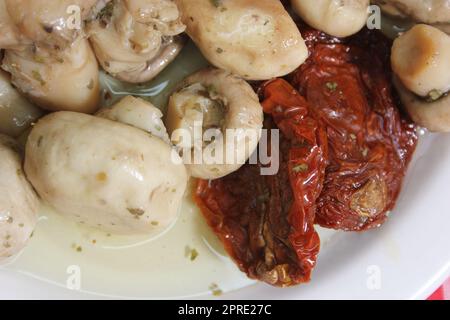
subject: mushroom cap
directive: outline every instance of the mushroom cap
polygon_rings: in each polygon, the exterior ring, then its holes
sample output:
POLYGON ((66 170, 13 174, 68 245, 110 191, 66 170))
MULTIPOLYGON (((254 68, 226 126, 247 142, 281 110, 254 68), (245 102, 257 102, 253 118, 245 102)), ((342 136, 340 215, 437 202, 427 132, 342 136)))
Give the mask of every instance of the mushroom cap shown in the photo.
POLYGON ((17 145, 14 140, 6 136, 0 134, 0 234, 0 263, 17 254, 25 247, 37 223, 39 206, 39 200, 26 178, 22 168, 22 161, 17 150, 17 145))
POLYGON ((122 234, 142 234, 156 236, 167 230, 177 219, 187 183, 186 169, 177 155, 167 143, 137 128, 102 118, 73 112, 57 112, 42 118, 33 128, 26 146, 25 170, 32 184, 40 196, 59 213, 87 226, 100 229, 107 232, 122 234))

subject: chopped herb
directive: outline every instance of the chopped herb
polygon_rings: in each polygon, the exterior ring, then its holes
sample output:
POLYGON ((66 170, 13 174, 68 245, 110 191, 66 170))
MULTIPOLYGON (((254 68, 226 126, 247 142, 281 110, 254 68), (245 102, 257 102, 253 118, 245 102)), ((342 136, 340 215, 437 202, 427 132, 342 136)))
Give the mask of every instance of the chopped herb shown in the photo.
POLYGON ((155 128, 157 131, 161 131, 162 128, 160 127, 162 126, 156 125, 155 124, 155 128))
POLYGON ((219 54, 223 53, 225 51, 223 49, 219 47, 219 48, 216 49, 216 52, 219 54))
POLYGON ((32 73, 33 78, 39 82, 40 82, 41 86, 44 86, 46 83, 43 79, 39 71, 35 70, 33 70, 32 73))
POLYGON ((369 149, 367 147, 363 149, 362 152, 363 157, 367 157, 368 153, 369 153, 369 149))
POLYGON ((95 80, 91 79, 87 86, 88 89, 91 90, 94 88, 94 81, 95 80))
POLYGON ((38 63, 44 63, 45 61, 45 59, 43 57, 35 55, 34 57, 34 61, 38 63))
POLYGON ((329 90, 335 92, 338 86, 339 85, 335 82, 328 82, 327 81, 326 86, 329 90))
POLYGON ((77 252, 82 252, 82 247, 80 246, 79 245, 76 249, 77 252))
POLYGON ((189 246, 186 246, 185 251, 185 256, 191 260, 189 261, 194 261, 198 256, 199 255, 198 251, 194 248, 190 248, 189 246))
POLYGON ((300 164, 293 167, 293 172, 298 173, 302 172, 306 172, 309 168, 310 167, 306 164, 300 164))
POLYGON ((24 223, 20 223, 19 226, 19 227, 23 228, 24 227, 24 223))
POLYGON ((222 0, 210 0, 212 5, 216 7, 217 8, 221 6, 222 4, 222 0))
POLYGON ((114 9, 114 1, 110 1, 99 13, 98 12, 97 19, 104 21, 102 22, 109 22, 109 19, 112 17, 114 9))
POLYGON ((127 208, 128 211, 134 216, 136 217, 134 218, 138 218, 143 215, 144 215, 145 211, 139 208, 127 208))
POLYGON ((209 288, 214 296, 218 296, 222 295, 223 292, 222 291, 217 284, 213 283, 209 286, 209 288))
POLYGON ((437 89, 430 91, 427 96, 427 101, 432 102, 437 100, 441 98, 441 97, 445 94, 439 90, 435 90, 437 89))
POLYGON ((158 226, 159 224, 159 222, 157 221, 152 221, 151 224, 153 226, 158 226))

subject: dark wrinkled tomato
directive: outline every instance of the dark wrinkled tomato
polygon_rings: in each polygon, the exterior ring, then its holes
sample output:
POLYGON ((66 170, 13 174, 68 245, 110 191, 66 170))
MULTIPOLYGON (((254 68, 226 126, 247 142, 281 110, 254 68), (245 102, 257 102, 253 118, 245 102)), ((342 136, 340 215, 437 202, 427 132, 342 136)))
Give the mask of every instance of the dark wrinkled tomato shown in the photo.
POLYGON ((416 145, 417 139, 413 125, 400 117, 397 100, 393 98, 393 93, 389 60, 391 43, 381 33, 366 30, 346 40, 329 37, 316 30, 304 30, 303 33, 311 54, 306 63, 294 74, 292 82, 309 103, 316 119, 326 127, 329 146, 329 161, 323 191, 317 203, 318 208, 316 222, 325 227, 347 230, 365 230, 379 225, 385 221, 388 213, 393 207, 399 194, 404 175, 416 145))
MULTIPOLYGON (((198 181, 195 199, 209 224, 220 238, 229 254, 249 277, 261 280, 275 286, 288 286, 308 281, 315 264, 320 245, 319 238, 313 226, 315 217, 315 204, 323 185, 326 163, 326 133, 311 116, 306 101, 297 93, 291 85, 283 80, 279 79, 267 84, 264 89, 266 99, 263 104, 265 112, 272 115, 274 122, 280 130, 280 165, 278 174, 270 176, 261 175, 261 165, 245 165, 238 171, 222 179, 211 181, 198 181)), ((274 123, 270 119, 265 123, 265 128, 272 128, 274 123)))

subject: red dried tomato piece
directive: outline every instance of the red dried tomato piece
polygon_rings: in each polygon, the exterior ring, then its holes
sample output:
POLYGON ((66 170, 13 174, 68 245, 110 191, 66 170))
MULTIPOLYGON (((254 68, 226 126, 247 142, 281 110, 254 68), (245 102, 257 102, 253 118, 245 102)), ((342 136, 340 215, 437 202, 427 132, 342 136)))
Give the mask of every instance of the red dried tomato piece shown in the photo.
POLYGON ((310 51, 310 57, 293 76, 293 84, 307 100, 316 119, 326 126, 329 148, 329 162, 323 191, 318 201, 317 221, 321 226, 338 229, 359 231, 378 226, 386 220, 388 212, 393 208, 400 191, 402 182, 417 141, 414 125, 400 116, 398 101, 394 98, 389 60, 391 43, 379 32, 366 30, 348 39, 339 39, 327 36, 317 30, 305 29, 303 33, 310 51))
MULTIPOLYGON (((238 171, 221 179, 210 181, 199 181, 195 195, 195 199, 208 223, 222 241, 227 251, 242 271, 246 272, 250 278, 258 279, 277 286, 288 286, 308 281, 315 264, 320 245, 320 240, 314 228, 315 204, 323 185, 326 163, 326 133, 311 116, 306 102, 285 80, 277 79, 265 85, 264 92, 266 99, 263 103, 265 112, 273 115, 273 120, 281 131, 280 146, 280 164, 278 174, 269 176, 261 175, 261 164, 255 165, 246 164, 238 171)), ((273 121, 267 120, 265 128, 274 128, 273 121)))

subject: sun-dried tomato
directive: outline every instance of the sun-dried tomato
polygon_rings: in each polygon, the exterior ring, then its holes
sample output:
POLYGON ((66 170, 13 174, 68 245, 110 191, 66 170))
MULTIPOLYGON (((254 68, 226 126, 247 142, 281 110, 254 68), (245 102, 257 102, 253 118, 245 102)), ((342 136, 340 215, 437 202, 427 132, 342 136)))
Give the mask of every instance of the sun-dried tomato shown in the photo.
MULTIPOLYGON (((323 185, 326 163, 326 133, 311 116, 306 102, 289 83, 280 78, 265 85, 264 90, 266 99, 263 103, 265 112, 272 115, 274 122, 281 132, 279 153, 280 159, 279 172, 275 175, 261 175, 261 164, 255 165, 246 164, 238 171, 222 179, 210 181, 198 181, 195 199, 209 224, 224 244, 227 251, 241 269, 251 277, 278 286, 287 286, 308 281, 315 264, 320 245, 319 237, 314 228, 315 204, 323 185)), ((274 128, 270 118, 266 123, 265 128, 274 128)))
POLYGON ((389 59, 391 42, 378 31, 365 30, 353 37, 342 39, 330 37, 316 30, 306 28, 302 31, 311 54, 307 62, 300 67, 293 77, 292 82, 309 103, 317 119, 326 126, 329 146, 329 162, 323 191, 318 201, 317 223, 325 227, 348 230, 364 230, 378 226, 385 221, 389 212, 394 206, 401 188, 402 182, 417 141, 414 125, 401 117, 398 107, 400 105, 393 93, 389 59))

